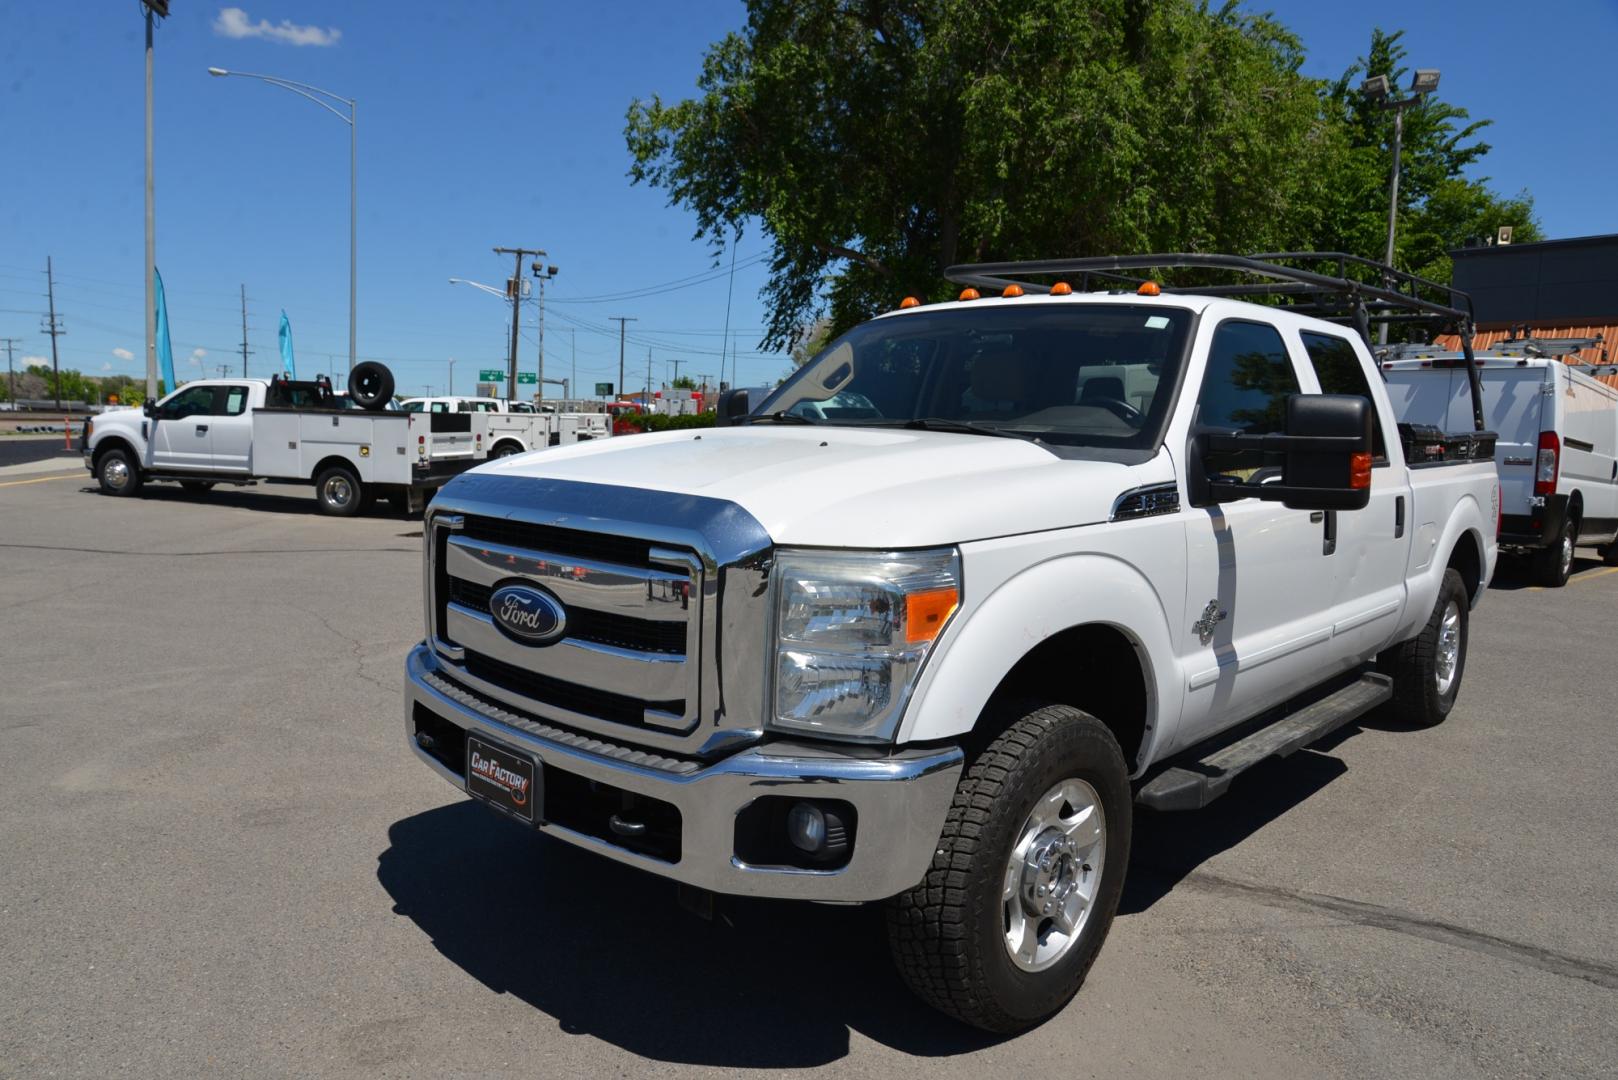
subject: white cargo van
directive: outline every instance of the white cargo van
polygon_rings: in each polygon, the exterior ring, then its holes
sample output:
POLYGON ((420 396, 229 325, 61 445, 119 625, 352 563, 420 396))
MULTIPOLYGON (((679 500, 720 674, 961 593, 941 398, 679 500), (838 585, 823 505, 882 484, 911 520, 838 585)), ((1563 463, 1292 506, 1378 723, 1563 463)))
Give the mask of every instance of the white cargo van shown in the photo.
MULTIPOLYGON (((1576 545, 1595 546, 1607 565, 1618 565, 1618 390, 1563 362, 1562 355, 1593 343, 1587 339, 1548 341, 1528 339, 1508 342, 1475 354, 1484 395, 1485 425, 1497 434, 1496 457, 1502 492, 1499 542, 1503 551, 1530 555, 1538 583, 1558 588, 1569 579, 1576 545)), ((1460 353, 1408 347, 1388 354, 1381 363, 1394 409, 1401 423, 1447 428, 1470 416, 1468 382, 1460 353)))

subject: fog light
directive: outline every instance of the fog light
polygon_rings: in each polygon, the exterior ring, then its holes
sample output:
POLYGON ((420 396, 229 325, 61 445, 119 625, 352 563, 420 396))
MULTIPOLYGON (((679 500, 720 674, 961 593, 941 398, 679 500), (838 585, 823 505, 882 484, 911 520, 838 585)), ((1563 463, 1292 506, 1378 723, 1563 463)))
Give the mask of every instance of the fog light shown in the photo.
POLYGON ((826 844, 827 826, 825 816, 820 809, 808 803, 798 802, 790 808, 787 818, 787 833, 793 845, 806 853, 815 854, 824 850, 826 844))

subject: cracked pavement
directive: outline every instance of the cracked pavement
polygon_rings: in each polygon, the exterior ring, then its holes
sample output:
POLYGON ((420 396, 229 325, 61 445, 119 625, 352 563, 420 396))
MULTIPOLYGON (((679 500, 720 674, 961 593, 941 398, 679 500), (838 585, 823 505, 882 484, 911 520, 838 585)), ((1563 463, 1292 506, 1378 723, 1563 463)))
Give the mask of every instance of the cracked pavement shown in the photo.
POLYGON ((193 497, 161 484, 141 501, 103 498, 81 476, 0 490, 0 1076, 349 1075, 567 1075, 833 1071, 852 1076, 982 1076, 987 1070, 1084 1076, 1596 1077, 1618 1075, 1618 741, 1611 737, 1618 678, 1604 654, 1618 606, 1618 576, 1587 560, 1560 593, 1503 582, 1477 612, 1459 708, 1442 728, 1421 733, 1354 724, 1309 751, 1257 768, 1201 814, 1139 815, 1129 883, 1110 941, 1077 1001, 1042 1029, 1004 1041, 961 1030, 912 1001, 891 970, 876 910, 729 900, 708 923, 676 908, 672 886, 539 838, 471 804, 415 762, 404 743, 399 689, 404 652, 421 632, 419 520, 318 518, 306 488, 260 487, 193 497))

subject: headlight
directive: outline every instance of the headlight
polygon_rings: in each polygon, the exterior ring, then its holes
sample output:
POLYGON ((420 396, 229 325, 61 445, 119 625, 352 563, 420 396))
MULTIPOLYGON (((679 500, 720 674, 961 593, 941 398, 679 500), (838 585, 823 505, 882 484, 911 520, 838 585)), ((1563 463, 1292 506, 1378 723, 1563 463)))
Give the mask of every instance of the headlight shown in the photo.
POLYGON ((959 555, 953 548, 920 552, 870 553, 780 552, 775 563, 776 627, 772 727, 806 731, 830 737, 872 741, 888 740, 928 653, 958 605, 960 593, 959 555))

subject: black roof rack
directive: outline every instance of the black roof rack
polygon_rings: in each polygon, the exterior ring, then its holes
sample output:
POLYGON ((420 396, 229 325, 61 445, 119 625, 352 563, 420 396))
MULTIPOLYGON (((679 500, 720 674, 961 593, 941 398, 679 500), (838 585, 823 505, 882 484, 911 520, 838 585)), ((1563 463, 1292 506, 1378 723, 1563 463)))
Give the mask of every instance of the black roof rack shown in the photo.
MULTIPOLYGON (((1068 283, 1081 292, 1092 291, 1093 284, 1117 284, 1136 288, 1150 278, 1138 276, 1139 272, 1173 270, 1219 271, 1252 279, 1201 284, 1161 284, 1162 291, 1247 300, 1273 299, 1286 310, 1354 326, 1369 346, 1372 324, 1415 324, 1434 336, 1444 332, 1460 336, 1463 354, 1471 361, 1475 322, 1471 297, 1463 292, 1376 261, 1341 252, 1274 252, 1248 255, 1212 253, 1162 253, 954 265, 945 270, 947 279, 958 284, 999 289, 1014 284, 1031 293, 1048 293, 1051 285, 1026 279, 1033 277, 1079 278, 1068 283)), ((1473 363, 1467 363, 1476 429, 1484 429, 1481 387, 1473 363)))

